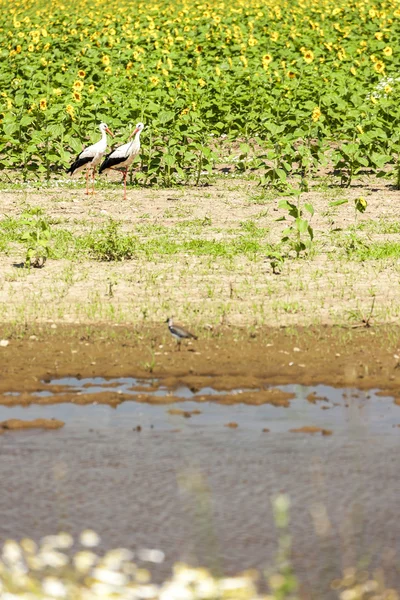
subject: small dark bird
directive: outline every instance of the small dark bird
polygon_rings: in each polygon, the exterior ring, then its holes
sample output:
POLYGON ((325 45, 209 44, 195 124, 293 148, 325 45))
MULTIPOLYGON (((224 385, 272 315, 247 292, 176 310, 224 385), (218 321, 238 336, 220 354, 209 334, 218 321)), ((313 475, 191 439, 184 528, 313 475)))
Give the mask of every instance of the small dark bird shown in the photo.
POLYGON ((179 351, 181 347, 181 343, 182 339, 187 339, 191 338, 197 340, 197 336, 189 332, 185 328, 178 324, 174 324, 173 320, 174 319, 170 317, 166 319, 166 323, 168 323, 168 328, 171 335, 177 340, 179 351))

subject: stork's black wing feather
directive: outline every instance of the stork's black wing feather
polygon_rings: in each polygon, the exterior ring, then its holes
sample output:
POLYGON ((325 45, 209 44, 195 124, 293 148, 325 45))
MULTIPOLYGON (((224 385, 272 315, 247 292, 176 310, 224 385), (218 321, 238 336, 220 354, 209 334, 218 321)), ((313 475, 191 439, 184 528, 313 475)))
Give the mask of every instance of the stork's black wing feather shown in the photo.
POLYGON ((99 169, 99 174, 101 174, 104 170, 116 167, 127 160, 127 156, 114 157, 112 156, 112 152, 108 155, 107 155, 105 159, 101 165, 99 169))
POLYGON ((77 169, 92 161, 93 160, 93 156, 88 156, 81 158, 82 153, 77 156, 77 157, 73 163, 69 168, 67 171, 67 173, 72 175, 76 169, 77 169))

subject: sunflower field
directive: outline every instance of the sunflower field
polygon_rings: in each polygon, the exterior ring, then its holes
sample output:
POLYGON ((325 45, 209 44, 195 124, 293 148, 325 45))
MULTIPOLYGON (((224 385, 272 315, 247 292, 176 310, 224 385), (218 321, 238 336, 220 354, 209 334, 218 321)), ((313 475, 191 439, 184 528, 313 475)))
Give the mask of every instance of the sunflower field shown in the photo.
POLYGON ((222 147, 240 142, 238 170, 257 169, 266 185, 282 183, 296 170, 312 172, 328 162, 341 173, 342 181, 347 184, 361 168, 383 175, 386 164, 398 169, 400 118, 400 2, 394 0, 240 0, 210 2, 179 0, 173 3, 162 0, 78 0, 74 2, 21 0, 11 3, 1 0, 0 27, 0 170, 15 169, 22 180, 33 174, 42 177, 65 167, 88 140, 96 141, 99 121, 105 121, 123 142, 137 121, 144 121, 141 181, 145 183, 197 180, 205 169, 210 171, 222 147))

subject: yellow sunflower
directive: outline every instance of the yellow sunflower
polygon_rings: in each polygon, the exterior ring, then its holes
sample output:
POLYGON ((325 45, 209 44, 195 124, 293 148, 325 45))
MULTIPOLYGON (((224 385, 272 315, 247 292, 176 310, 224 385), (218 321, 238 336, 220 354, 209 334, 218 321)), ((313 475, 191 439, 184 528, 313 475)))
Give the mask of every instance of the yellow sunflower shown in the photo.
POLYGON ((73 93, 73 97, 75 101, 76 102, 80 102, 82 98, 80 93, 76 91, 74 92, 73 93))
POLYGON ((388 46, 383 49, 383 54, 388 57, 392 56, 393 52, 392 48, 388 46))
POLYGON ((86 77, 86 74, 84 70, 79 70, 78 72, 78 76, 83 79, 84 78, 86 77))
POLYGON ((310 50, 305 50, 303 54, 304 61, 308 64, 310 64, 314 59, 314 53, 310 50))
POLYGON ((198 84, 201 86, 199 87, 204 87, 206 85, 206 81, 204 79, 200 78, 198 81, 198 84))
POLYGON ((69 114, 72 119, 73 119, 75 115, 75 111, 73 106, 69 104, 68 106, 67 104, 66 110, 67 114, 69 114))
POLYGON ((318 122, 322 114, 321 110, 320 109, 317 105, 313 110, 312 115, 311 117, 313 122, 318 122))
POLYGON ((262 58, 262 63, 264 68, 270 66, 268 65, 272 62, 273 58, 271 54, 265 54, 262 58))
POLYGON ((110 64, 110 58, 106 55, 104 55, 101 60, 102 60, 102 63, 107 66, 110 64))
POLYGON ((385 64, 381 61, 377 60, 374 65, 374 69, 379 73, 383 73, 385 69, 385 64))
POLYGON ((73 90, 77 92, 81 91, 83 89, 84 85, 82 81, 78 80, 76 80, 73 85, 73 90))
POLYGON ((39 103, 39 106, 40 110, 45 111, 47 108, 47 100, 45 99, 41 99, 39 103))
POLYGON ((93 93, 95 91, 95 87, 92 83, 90 86, 89 84, 88 91, 89 93, 93 93))

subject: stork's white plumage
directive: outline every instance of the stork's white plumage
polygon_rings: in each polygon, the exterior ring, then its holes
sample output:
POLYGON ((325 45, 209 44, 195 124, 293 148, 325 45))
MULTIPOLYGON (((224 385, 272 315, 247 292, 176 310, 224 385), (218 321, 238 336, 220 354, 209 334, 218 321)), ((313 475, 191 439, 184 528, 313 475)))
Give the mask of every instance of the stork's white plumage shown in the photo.
POLYGON ((113 134, 105 123, 100 123, 99 128, 102 135, 101 139, 96 143, 84 149, 77 157, 74 162, 66 172, 70 174, 78 173, 85 169, 86 169, 86 194, 89 194, 88 185, 89 170, 92 169, 92 193, 94 193, 95 168, 101 161, 107 147, 107 133, 113 137, 113 134))
POLYGON ((124 199, 126 199, 126 179, 128 170, 135 157, 140 153, 140 135, 144 128, 144 124, 139 121, 135 129, 129 137, 129 141, 133 136, 133 140, 123 145, 118 147, 109 154, 107 156, 100 167, 99 174, 107 171, 111 169, 124 169, 124 199))

